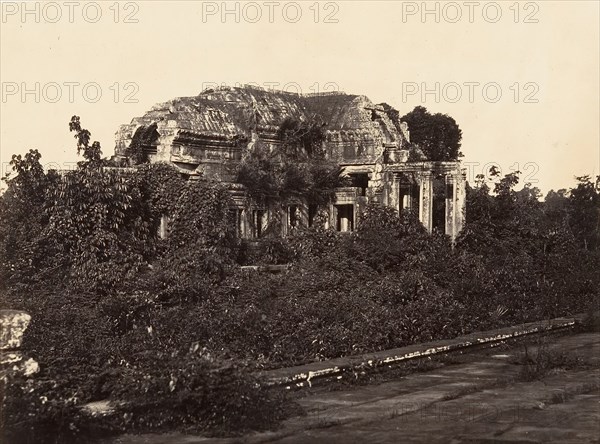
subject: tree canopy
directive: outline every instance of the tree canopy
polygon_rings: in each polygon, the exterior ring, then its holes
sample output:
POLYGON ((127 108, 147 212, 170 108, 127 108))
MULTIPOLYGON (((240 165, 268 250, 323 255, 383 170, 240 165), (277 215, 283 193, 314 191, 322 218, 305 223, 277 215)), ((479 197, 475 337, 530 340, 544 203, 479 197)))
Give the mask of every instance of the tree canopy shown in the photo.
POLYGON ((237 181, 245 185, 250 195, 260 203, 277 200, 285 201, 291 198, 304 198, 310 204, 321 205, 329 202, 336 187, 341 185, 343 179, 340 177, 341 169, 338 164, 326 159, 323 144, 325 137, 324 123, 316 121, 298 121, 287 117, 278 128, 278 136, 281 144, 275 148, 265 145, 259 141, 255 143, 238 167, 237 181))
POLYGON ((410 142, 420 148, 423 152, 428 160, 435 161, 455 161, 464 155, 460 152, 462 132, 454 119, 448 115, 439 113, 433 114, 429 113, 425 107, 417 106, 410 112, 399 118, 399 122, 407 122, 410 133, 410 142))

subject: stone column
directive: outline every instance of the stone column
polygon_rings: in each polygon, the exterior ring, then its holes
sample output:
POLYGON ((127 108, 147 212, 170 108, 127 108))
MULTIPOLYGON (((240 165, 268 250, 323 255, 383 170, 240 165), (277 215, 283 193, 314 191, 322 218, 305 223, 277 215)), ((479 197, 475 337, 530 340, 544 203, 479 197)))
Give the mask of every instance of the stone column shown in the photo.
POLYGON ((432 190, 433 186, 431 173, 427 172, 422 175, 420 182, 421 182, 420 189, 420 197, 419 218, 422 223, 428 232, 432 233, 432 190))
POLYGON ((250 224, 251 218, 251 211, 247 211, 246 209, 242 209, 240 216, 240 225, 239 229, 240 233, 242 239, 246 239, 250 238, 251 230, 250 224))
POLYGON ((168 216, 164 215, 162 215, 160 220, 159 233, 159 237, 162 239, 166 239, 168 232, 168 224, 169 220, 168 216))
POLYGON ((406 193, 402 196, 401 209, 404 210, 411 210, 412 203, 411 196, 411 188, 409 187, 406 193))
POLYGON ((348 217, 344 215, 344 216, 340 218, 340 231, 343 232, 347 232, 349 231, 350 221, 348 217))
POLYGON ((337 225, 337 209, 335 205, 330 203, 329 208, 329 215, 327 229, 331 228, 336 231, 337 225))
POLYGON ((384 205, 391 207, 399 211, 402 209, 402 202, 400 202, 400 183, 398 175, 395 174, 393 175, 390 174, 390 179, 392 179, 392 183, 388 186, 389 190, 387 194, 387 199, 384 199, 384 205))
POLYGON ((465 214, 466 192, 466 180, 464 175, 460 171, 455 177, 455 194, 456 198, 454 206, 454 234, 453 241, 456 237, 461 231, 464 225, 465 214))
POLYGON ((446 175, 445 178, 445 231, 446 235, 450 236, 451 240, 454 240, 455 236, 455 216, 456 188, 454 178, 450 175, 446 175))
POLYGON ((302 202, 298 207, 299 223, 301 227, 308 227, 309 223, 309 210, 308 205, 306 202, 302 202))

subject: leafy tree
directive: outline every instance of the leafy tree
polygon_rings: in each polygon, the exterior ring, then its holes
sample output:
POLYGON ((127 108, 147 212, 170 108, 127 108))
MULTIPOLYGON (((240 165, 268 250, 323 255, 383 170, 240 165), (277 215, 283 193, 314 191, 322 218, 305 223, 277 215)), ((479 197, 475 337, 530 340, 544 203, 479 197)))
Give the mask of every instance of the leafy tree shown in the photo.
POLYGON ((543 206, 539 200, 540 196, 539 190, 526 184, 522 190, 516 191, 515 187, 519 181, 519 172, 511 173, 499 178, 500 172, 493 167, 490 171, 490 176, 497 180, 492 191, 482 180, 476 188, 467 185, 466 214, 466 222, 465 227, 458 240, 458 244, 463 246, 471 251, 491 257, 497 257, 509 254, 516 254, 521 250, 534 251, 539 248, 547 233, 547 223, 544 217, 543 206))
POLYGON ((267 149, 257 142, 250 153, 246 156, 238 166, 237 177, 236 181, 245 185, 251 197, 255 199, 258 203, 263 203, 267 201, 278 197, 280 185, 279 186, 278 169, 279 167, 274 157, 267 149))
POLYGON ((417 106, 410 112, 401 117, 399 121, 407 123, 410 133, 410 137, 411 143, 417 145, 423 152, 428 160, 437 161, 454 161, 463 156, 460 151, 462 135, 462 132, 454 119, 447 115, 439 113, 434 114, 430 114, 425 107, 417 106))
POLYGON ((553 224, 558 226, 567 220, 569 212, 569 192, 565 189, 559 189, 558 191, 550 190, 547 194, 544 201, 544 211, 546 215, 553 224))
POLYGON ((136 131, 129 146, 124 153, 128 158, 130 163, 134 165, 138 165, 147 163, 150 160, 146 151, 146 147, 155 144, 159 136, 156 123, 153 123, 148 126, 140 126, 136 131))
POLYGON ((12 284, 22 285, 34 279, 39 262, 44 260, 44 256, 39 254, 36 247, 36 240, 47 221, 47 217, 45 213, 48 190, 56 183, 57 175, 53 172, 46 175, 40 162, 41 154, 36 150, 31 150, 23 156, 19 155, 13 155, 10 164, 13 169, 13 174, 8 173, 4 179, 9 186, 0 198, 0 279, 4 286, 12 284))
POLYGON ((595 185, 589 176, 581 176, 576 178, 578 182, 577 186, 569 190, 563 189, 556 191, 552 190, 547 194, 544 204, 544 211, 553 226, 568 230, 584 250, 596 250, 600 245, 600 180, 595 185))
POLYGON ((330 201, 336 188, 342 183, 340 178, 341 168, 336 164, 326 159, 323 144, 325 137, 324 125, 316 121, 302 122, 287 117, 281 124, 277 134, 281 144, 275 149, 257 142, 238 167, 237 181, 245 185, 251 197, 262 204, 268 201, 286 201, 292 198, 306 199, 309 204, 322 205, 330 201))
POLYGON ((84 157, 75 170, 58 173, 54 171, 44 172, 40 162, 40 154, 34 149, 24 156, 13 156, 12 164, 15 176, 8 180, 9 186, 0 203, 0 221, 3 283, 27 285, 39 283, 73 286, 91 290, 104 291, 115 287, 127 277, 131 278, 151 255, 157 217, 142 198, 142 178, 138 175, 106 168, 99 142, 90 143, 91 132, 81 127, 80 117, 73 116, 69 124, 77 142, 77 151, 84 157))
POLYGON ((350 251, 349 256, 365 263, 377 271, 389 270, 397 267, 409 260, 412 255, 417 254, 422 250, 424 241, 429 238, 424 228, 415 215, 411 213, 403 212, 400 216, 394 208, 371 204, 365 207, 360 215, 360 222, 352 240, 348 247, 350 251))
POLYGON ((130 285, 133 291, 142 288, 156 295, 163 301, 201 300, 207 296, 211 287, 224 279, 229 269, 234 263, 237 253, 238 243, 234 227, 229 220, 229 213, 232 203, 227 189, 220 184, 204 180, 189 181, 182 184, 172 178, 173 182, 171 190, 176 191, 177 195, 172 200, 162 203, 166 196, 157 201, 156 206, 158 214, 168 214, 168 236, 164 243, 162 250, 156 257, 151 274, 143 274, 130 285))
POLYGON ((44 189, 46 185, 46 177, 42 166, 40 162, 41 155, 35 148, 24 155, 13 155, 9 164, 12 166, 14 174, 9 173, 5 176, 4 180, 8 182, 12 185, 12 192, 24 199, 27 197, 34 199, 29 203, 33 204, 43 202, 43 193, 39 192, 44 189))
POLYGON ((278 130, 277 135, 282 142, 281 152, 288 158, 297 160, 311 158, 324 158, 323 142, 326 140, 325 129, 326 124, 317 120, 301 121, 287 117, 281 124, 278 130))
POLYGON ((144 218, 150 226, 150 231, 154 233, 158 231, 162 217, 169 219, 175 214, 177 207, 177 203, 185 187, 186 181, 174 166, 164 162, 157 163, 147 163, 136 166, 135 176, 138 178, 140 186, 140 200, 145 203, 145 210, 147 213, 144 218))
POLYGON ((141 201, 139 182, 135 176, 114 170, 107 171, 91 166, 97 164, 90 162, 73 171, 66 172, 49 197, 55 201, 49 209, 49 222, 42 233, 43 244, 52 245, 56 252, 56 259, 62 259, 62 264, 70 269, 73 284, 79 287, 100 290, 114 288, 124 279, 132 277, 144 262, 144 254, 146 243, 150 242, 156 234, 150 232, 149 225, 144 219, 145 213, 145 203, 141 201))
POLYGON ((600 246, 600 175, 594 185, 590 176, 581 176, 576 178, 579 182, 575 188, 571 189, 569 197, 569 222, 575 236, 585 250, 595 250, 600 246))
POLYGON ((90 131, 81 127, 80 116, 72 116, 71 120, 69 123, 69 128, 70 132, 75 132, 74 136, 77 141, 77 153, 82 155, 86 162, 93 166, 97 166, 101 163, 102 157, 101 147, 99 141, 94 141, 90 146, 91 133, 90 131))

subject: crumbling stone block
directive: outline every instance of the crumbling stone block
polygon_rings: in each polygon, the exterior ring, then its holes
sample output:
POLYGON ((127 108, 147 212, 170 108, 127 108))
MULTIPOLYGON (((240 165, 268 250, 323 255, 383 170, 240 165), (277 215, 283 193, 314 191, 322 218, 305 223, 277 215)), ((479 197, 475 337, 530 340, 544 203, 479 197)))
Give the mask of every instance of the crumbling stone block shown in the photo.
POLYGON ((7 350, 18 349, 21 345, 23 335, 31 320, 31 316, 27 313, 23 311, 13 310, 0 310, 0 350, 7 350))

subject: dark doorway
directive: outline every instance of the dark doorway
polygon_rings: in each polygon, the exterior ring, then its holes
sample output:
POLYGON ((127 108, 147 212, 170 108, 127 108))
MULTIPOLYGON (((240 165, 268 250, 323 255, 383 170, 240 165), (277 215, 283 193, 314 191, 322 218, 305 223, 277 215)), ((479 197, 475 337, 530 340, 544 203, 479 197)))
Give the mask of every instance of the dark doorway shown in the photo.
POLYGON ((316 205, 311 204, 308 208, 308 226, 311 227, 314 225, 314 220, 317 214, 318 210, 318 206, 316 205))
POLYGON ((292 206, 289 206, 289 227, 294 228, 298 226, 299 224, 299 211, 298 206, 294 205, 290 205, 292 206))
POLYGON ((432 229, 437 232, 445 234, 446 230, 446 184, 444 178, 435 178, 433 181, 433 194, 432 217, 432 229))
POLYGON ((335 207, 337 211, 337 218, 336 227, 337 231, 344 232, 350 232, 354 230, 354 205, 350 204, 345 205, 336 205, 335 207))
POLYGON ((253 238, 260 238, 262 235, 262 227, 264 211, 259 209, 260 210, 254 210, 253 213, 253 238))
POLYGON ((241 225, 242 217, 242 209, 230 209, 228 213, 228 222, 236 237, 242 237, 242 223, 241 225))
POLYGON ((406 213, 418 215, 419 209, 419 200, 420 196, 419 185, 411 183, 401 184, 399 190, 399 209, 398 207, 399 214, 406 213))
POLYGON ((361 189, 361 196, 366 196, 366 189, 368 188, 369 184, 369 177, 368 173, 354 173, 356 174, 351 174, 349 175, 352 181, 352 187, 356 187, 361 189))

